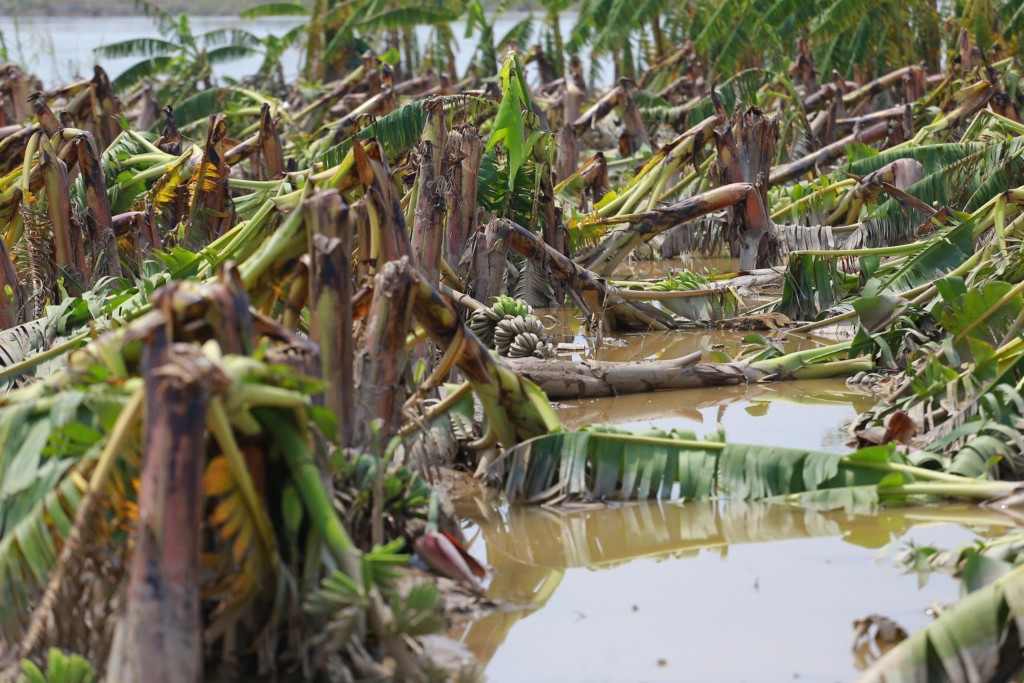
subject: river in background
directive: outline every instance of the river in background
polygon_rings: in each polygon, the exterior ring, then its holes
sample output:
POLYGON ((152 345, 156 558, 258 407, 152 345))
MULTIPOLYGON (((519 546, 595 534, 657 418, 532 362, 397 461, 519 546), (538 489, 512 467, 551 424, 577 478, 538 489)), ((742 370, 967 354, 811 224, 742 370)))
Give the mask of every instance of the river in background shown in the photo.
MULTIPOLYGON (((152 19, 136 16, 114 17, 33 17, 20 18, 0 17, 0 27, 11 58, 42 79, 46 88, 69 82, 79 76, 91 76, 93 66, 97 61, 93 52, 99 46, 131 39, 159 36, 152 19)), ((190 21, 195 34, 223 28, 242 28, 260 37, 272 34, 281 36, 298 24, 297 19, 286 17, 242 20, 230 17, 191 17, 190 21)), ((462 74, 473 59, 478 35, 465 39, 465 21, 456 21, 451 24, 458 43, 455 63, 462 74)), ((260 56, 252 56, 217 65, 214 72, 217 76, 238 79, 255 73, 263 60, 260 56)), ((516 24, 528 16, 524 13, 507 12, 495 21, 495 34, 498 39, 516 24)), ((293 48, 282 57, 286 80, 297 77, 300 66, 300 52, 293 48)), ((112 79, 140 58, 100 59, 112 79)), ((434 32, 430 26, 417 27, 417 38, 421 46, 428 45, 434 32)), ((561 18, 562 31, 568 36, 576 21, 574 13, 565 12, 561 18)), ((600 78, 594 82, 601 84, 611 78, 611 66, 605 64, 600 78)), ((534 38, 540 25, 536 22, 534 38)))

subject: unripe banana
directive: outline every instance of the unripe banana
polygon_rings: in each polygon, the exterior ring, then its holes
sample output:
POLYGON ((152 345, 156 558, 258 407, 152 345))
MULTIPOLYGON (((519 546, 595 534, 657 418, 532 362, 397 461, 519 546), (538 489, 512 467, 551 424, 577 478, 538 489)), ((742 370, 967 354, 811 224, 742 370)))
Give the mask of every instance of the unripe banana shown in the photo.
POLYGON ((487 310, 477 310, 471 317, 469 321, 469 326, 471 331, 488 346, 492 346, 496 322, 489 315, 487 310))
POLYGON ((498 322, 494 329, 493 340, 494 347, 500 355, 512 355, 514 345, 516 357, 533 356, 538 347, 542 349, 543 358, 547 355, 553 355, 554 347, 547 343, 547 334, 542 322, 534 315, 528 314, 524 316, 508 317, 498 322), (551 353, 546 350, 546 346, 551 346, 551 353))
POLYGON ((520 358, 530 356, 540 342, 536 335, 532 333, 520 333, 513 341, 510 347, 508 355, 513 358, 520 358))
POLYGON ((710 282, 709 279, 699 274, 688 271, 680 271, 659 282, 655 283, 651 288, 654 291, 673 291, 699 289, 705 286, 710 282))

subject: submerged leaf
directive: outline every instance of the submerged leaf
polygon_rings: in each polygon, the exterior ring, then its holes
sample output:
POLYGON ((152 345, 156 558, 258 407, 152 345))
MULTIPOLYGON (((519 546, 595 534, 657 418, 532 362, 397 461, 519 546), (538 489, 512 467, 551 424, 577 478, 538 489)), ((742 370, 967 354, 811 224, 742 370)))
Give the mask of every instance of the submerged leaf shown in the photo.
POLYGON ((512 460, 505 487, 509 499, 537 503, 563 498, 597 500, 667 499, 690 500, 724 496, 732 500, 790 500, 828 509, 878 501, 878 487, 892 471, 886 465, 892 457, 898 459, 891 447, 866 448, 851 455, 695 440, 690 433, 654 431, 646 434, 632 434, 611 428, 598 426, 583 431, 551 434, 533 439, 513 448, 507 456, 512 460))

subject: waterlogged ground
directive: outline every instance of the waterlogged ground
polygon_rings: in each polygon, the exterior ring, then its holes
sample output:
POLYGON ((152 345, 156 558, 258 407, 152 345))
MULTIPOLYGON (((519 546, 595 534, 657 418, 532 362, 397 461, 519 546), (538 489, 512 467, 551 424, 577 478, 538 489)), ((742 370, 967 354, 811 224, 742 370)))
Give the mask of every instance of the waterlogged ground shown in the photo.
MULTIPOLYGON (((492 570, 487 595, 505 606, 496 613, 456 627, 451 634, 476 654, 492 683, 693 681, 697 682, 848 681, 872 659, 872 651, 853 652, 854 621, 878 613, 913 631, 931 620, 926 609, 958 599, 956 581, 938 573, 924 580, 895 566, 893 557, 912 543, 954 547, 978 537, 1001 533, 1014 522, 999 513, 964 506, 852 512, 816 512, 788 506, 730 503, 642 504, 562 510, 508 506, 494 493, 457 500, 457 511, 467 520, 472 552, 492 570)), ((559 403, 559 415, 569 428, 601 421, 636 428, 692 428, 699 436, 723 426, 731 441, 845 452, 847 422, 874 402, 870 394, 848 388, 843 380, 812 381, 678 391, 559 403)), ((587 337, 574 328, 565 337, 588 349, 578 353, 607 360, 667 359, 711 348, 736 354, 743 335, 716 331, 692 331, 613 337, 595 354, 587 337)), ((823 342, 811 338, 778 340, 787 351, 823 342)))
POLYGON ((878 515, 811 512, 792 507, 755 504, 630 505, 611 509, 561 511, 503 506, 496 498, 483 496, 460 501, 456 510, 471 522, 472 552, 492 569, 488 595, 506 606, 497 612, 456 628, 451 634, 477 655, 491 683, 692 681, 697 682, 848 681, 872 658, 870 652, 853 652, 854 621, 875 613, 887 616, 911 631, 928 623, 927 607, 957 599, 956 582, 944 575, 931 575, 925 583, 893 566, 892 556, 910 542, 954 546, 974 538, 999 533, 1012 522, 996 513, 965 507, 888 510, 878 515))
MULTIPOLYGON (((699 437, 713 432, 721 425, 730 440, 754 444, 786 446, 833 451, 844 450, 849 436, 845 427, 856 415, 870 407, 876 400, 870 392, 848 387, 842 378, 794 382, 712 387, 559 402, 560 418, 567 427, 577 428, 593 423, 617 424, 629 428, 692 429, 699 437)), ((669 332, 613 338, 591 357, 608 361, 668 360, 700 351, 716 350, 735 358, 746 345, 742 340, 747 334, 715 330, 669 332), (624 346, 612 346, 616 342, 625 342, 624 346)), ((829 342, 808 337, 779 337, 775 339, 768 338, 785 352, 812 348, 829 342)))

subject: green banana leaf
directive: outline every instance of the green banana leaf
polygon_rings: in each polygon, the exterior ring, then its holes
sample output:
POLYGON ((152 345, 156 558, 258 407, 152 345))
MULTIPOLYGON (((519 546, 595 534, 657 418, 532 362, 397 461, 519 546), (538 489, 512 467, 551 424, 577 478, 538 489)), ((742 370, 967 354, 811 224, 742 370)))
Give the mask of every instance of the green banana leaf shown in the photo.
POLYGON ((924 468, 937 466, 937 458, 921 453, 915 466, 897 452, 894 445, 868 447, 847 455, 798 449, 723 443, 720 433, 711 440, 698 441, 688 432, 652 430, 634 434, 613 427, 595 426, 582 431, 547 434, 525 442, 509 450, 499 461, 506 471, 505 490, 508 499, 534 503, 553 503, 568 499, 599 500, 690 500, 726 497, 732 500, 769 500, 798 503, 821 510, 873 505, 883 499, 902 499, 911 494, 935 494, 974 498, 1012 494, 1014 484, 954 476, 924 468))
POLYGON ((1001 576, 989 585, 975 591, 944 612, 939 618, 891 650, 859 679, 859 683, 889 683, 917 682, 937 683, 967 681, 1001 681, 1018 680, 1024 663, 1024 650, 1021 646, 1021 635, 1024 630, 1024 564, 1001 576))

